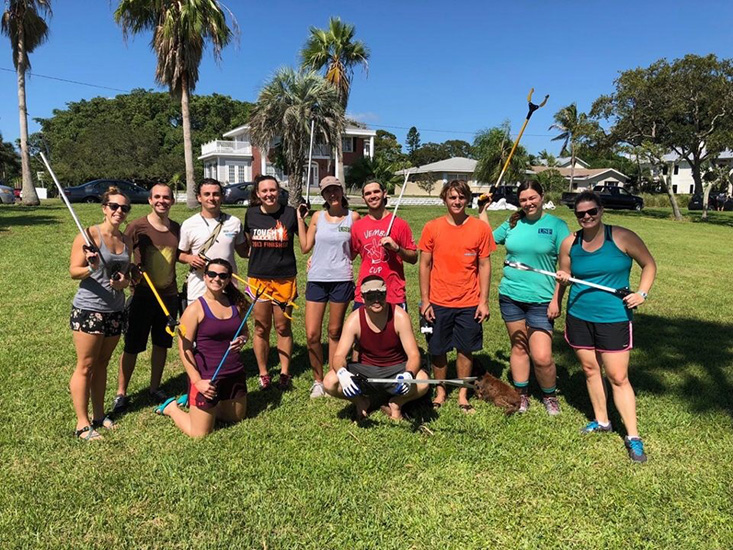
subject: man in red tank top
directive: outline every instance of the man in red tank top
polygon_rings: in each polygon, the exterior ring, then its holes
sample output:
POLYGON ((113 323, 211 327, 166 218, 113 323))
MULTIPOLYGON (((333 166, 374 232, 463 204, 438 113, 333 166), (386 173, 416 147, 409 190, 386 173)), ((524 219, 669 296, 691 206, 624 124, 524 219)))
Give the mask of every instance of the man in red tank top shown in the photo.
POLYGON ((428 391, 428 384, 408 383, 412 380, 428 380, 428 374, 420 368, 420 357, 409 316, 403 309, 387 302, 387 285, 382 277, 371 275, 364 278, 360 287, 365 306, 351 313, 344 324, 332 367, 324 379, 325 391, 332 396, 352 401, 356 407, 356 419, 360 420, 366 417, 370 409, 382 405, 382 411, 394 420, 402 419, 401 406, 422 396, 428 391), (372 384, 359 380, 355 375, 367 378, 394 378, 395 384, 372 384), (358 340, 359 346, 358 362, 347 362, 353 346, 358 340))

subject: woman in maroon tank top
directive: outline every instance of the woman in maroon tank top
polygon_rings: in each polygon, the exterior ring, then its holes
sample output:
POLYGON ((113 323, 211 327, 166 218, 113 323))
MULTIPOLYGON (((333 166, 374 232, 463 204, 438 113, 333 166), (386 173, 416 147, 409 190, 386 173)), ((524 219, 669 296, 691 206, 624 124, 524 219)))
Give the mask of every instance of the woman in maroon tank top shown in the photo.
POLYGON ((185 336, 179 336, 179 348, 180 356, 189 377, 190 385, 188 395, 177 399, 171 398, 155 409, 158 414, 170 416, 181 430, 191 437, 203 437, 212 431, 217 418, 230 422, 238 422, 244 418, 246 411, 246 376, 239 352, 248 339, 249 333, 246 324, 239 336, 233 340, 248 306, 245 297, 231 282, 232 267, 227 260, 213 258, 206 266, 204 272, 205 292, 203 296, 189 305, 181 317, 181 325, 185 330, 185 336), (231 349, 214 382, 210 380, 229 347, 231 349), (189 401, 191 410, 187 414, 179 406, 189 401))

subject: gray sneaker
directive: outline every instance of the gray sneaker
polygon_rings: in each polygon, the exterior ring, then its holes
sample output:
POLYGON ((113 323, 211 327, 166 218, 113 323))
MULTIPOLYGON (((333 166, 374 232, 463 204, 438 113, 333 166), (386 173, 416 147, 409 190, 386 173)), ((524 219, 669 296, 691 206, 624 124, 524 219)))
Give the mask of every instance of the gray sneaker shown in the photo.
POLYGON ((310 393, 310 399, 314 399, 326 396, 325 388, 322 382, 315 381, 312 386, 310 393))
POLYGON ((559 415, 561 412, 559 402, 556 396, 548 396, 547 397, 543 397, 542 401, 547 411, 548 415, 553 416, 559 415))
POLYGON ((520 394, 520 406, 517 412, 521 414, 526 413, 530 406, 530 402, 529 397, 527 394, 520 394))
POLYGON ((112 414, 120 414, 124 413, 127 409, 129 405, 129 399, 126 395, 118 394, 113 401, 112 406, 112 414))

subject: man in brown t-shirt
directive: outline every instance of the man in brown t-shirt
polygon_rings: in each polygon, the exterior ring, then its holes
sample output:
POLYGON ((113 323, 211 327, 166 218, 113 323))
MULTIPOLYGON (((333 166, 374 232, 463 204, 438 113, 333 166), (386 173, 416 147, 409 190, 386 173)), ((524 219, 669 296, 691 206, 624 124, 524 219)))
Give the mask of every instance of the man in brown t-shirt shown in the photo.
MULTIPOLYGON (((157 184, 150 191, 148 201, 152 210, 147 216, 134 220, 127 226, 126 233, 132 239, 135 263, 140 264, 150 278, 170 313, 174 316, 178 308, 177 301, 178 296, 175 269, 181 225, 169 218, 169 211, 175 201, 171 188, 164 184, 157 184)), ((127 388, 136 364, 137 354, 146 349, 149 335, 152 336, 150 398, 159 403, 168 397, 159 389, 168 349, 172 347, 172 337, 165 331, 167 319, 144 277, 134 287, 129 308, 128 327, 125 334, 124 351, 120 360, 118 390, 113 405, 113 413, 122 413, 128 406, 127 388)))

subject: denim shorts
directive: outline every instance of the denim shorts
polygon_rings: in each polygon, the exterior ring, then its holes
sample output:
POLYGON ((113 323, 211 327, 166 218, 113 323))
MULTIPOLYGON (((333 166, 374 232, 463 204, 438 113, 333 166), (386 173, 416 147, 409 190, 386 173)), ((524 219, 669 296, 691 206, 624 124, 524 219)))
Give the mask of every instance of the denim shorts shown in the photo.
POLYGON ((514 322, 524 320, 528 328, 545 331, 552 333, 554 325, 554 320, 550 321, 547 316, 547 312, 549 303, 532 303, 520 302, 500 294, 499 297, 499 303, 502 319, 506 322, 514 322))

